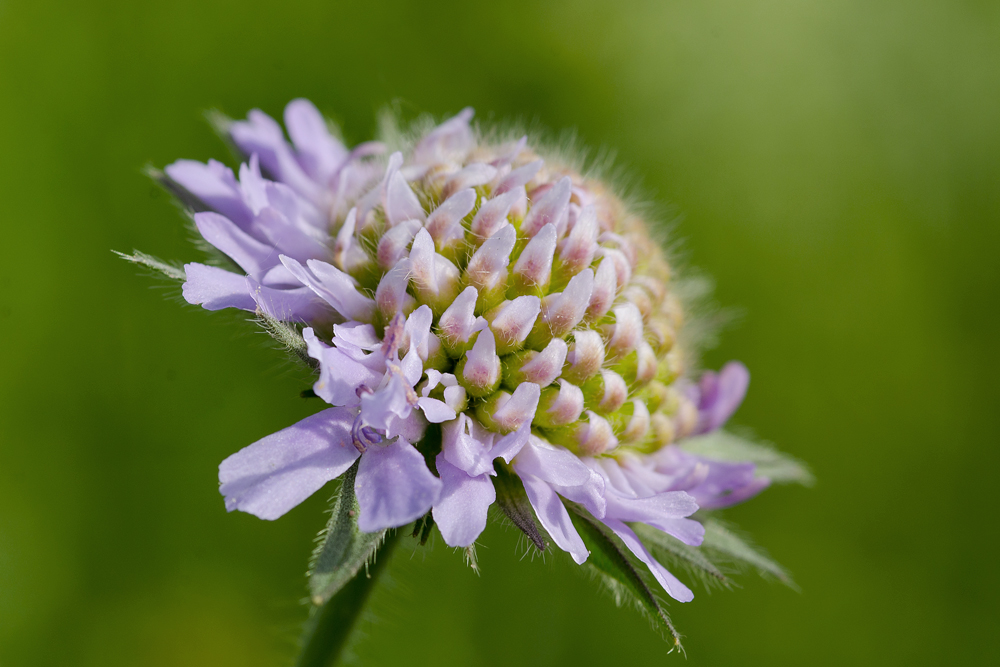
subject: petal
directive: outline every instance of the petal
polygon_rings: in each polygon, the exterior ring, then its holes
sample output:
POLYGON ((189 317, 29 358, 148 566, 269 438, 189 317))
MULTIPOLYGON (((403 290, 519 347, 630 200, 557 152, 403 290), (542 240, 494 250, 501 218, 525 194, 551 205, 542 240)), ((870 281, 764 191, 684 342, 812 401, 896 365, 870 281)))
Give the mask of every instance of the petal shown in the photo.
POLYGON ((358 450, 352 445, 351 429, 354 419, 354 412, 345 408, 331 408, 306 418, 294 425, 264 438, 225 459, 219 466, 220 492, 225 496, 227 511, 237 509, 268 520, 276 519, 303 501, 326 483, 344 473, 359 455, 358 450))
POLYGON ((433 507, 433 517, 446 543, 453 547, 465 547, 471 545, 486 527, 489 506, 496 500, 495 490, 489 476, 485 474, 471 478, 466 472, 450 464, 441 452, 436 459, 437 470, 441 477, 442 489, 440 497, 433 507))
POLYGON ((577 486, 591 480, 591 471, 576 455, 564 448, 555 446, 535 436, 531 436, 526 444, 514 460, 514 467, 518 474, 528 474, 560 486, 577 486))
POLYGON ((212 311, 227 308, 236 308, 253 312, 258 307, 249 291, 245 276, 233 273, 220 268, 196 263, 189 263, 184 266, 186 280, 182 287, 182 295, 189 304, 200 304, 204 308, 212 311))
POLYGON ((278 263, 278 254, 273 246, 260 242, 242 230, 228 218, 213 212, 203 212, 194 214, 194 221, 202 237, 213 246, 224 253, 234 261, 248 274, 259 279, 272 267, 278 263))
POLYGON ((347 319, 358 321, 371 321, 374 314, 374 302, 358 292, 353 279, 331 265, 315 260, 307 261, 308 271, 295 259, 280 254, 279 258, 284 266, 301 282, 332 306, 347 319))
POLYGON ((456 418, 456 412, 444 402, 433 398, 422 397, 418 399, 418 405, 423 412, 427 420, 432 423, 439 423, 449 421, 456 418))
POLYGON ((271 318, 283 321, 289 321, 308 322, 332 313, 330 306, 320 299, 307 287, 285 290, 263 286, 251 277, 247 275, 246 280, 249 292, 257 305, 259 310, 271 318))
POLYGON ((169 178, 209 207, 230 219, 242 229, 247 229, 250 223, 252 213, 244 202, 232 170, 215 160, 209 160, 208 164, 190 160, 179 160, 165 167, 164 171, 169 178))
POLYGON ((394 372, 389 374, 389 379, 387 384, 375 392, 364 394, 360 398, 361 408, 361 416, 365 424, 381 430, 387 429, 389 420, 394 416, 405 419, 410 414, 412 407, 408 400, 408 387, 405 379, 399 374, 394 372))
POLYGON ((386 445, 370 446, 362 456, 355 484, 355 491, 360 508, 358 526, 361 531, 370 533, 393 527, 402 526, 424 515, 440 497, 443 482, 433 475, 427 467, 422 454, 400 437, 386 445))
POLYGON ((442 433, 442 452, 445 458, 454 466, 464 471, 471 476, 477 476, 482 474, 495 472, 492 465, 493 458, 490 454, 493 439, 489 436, 481 437, 474 427, 474 421, 465 414, 459 414, 456 420, 445 423, 442 433))
POLYGON ((310 101, 301 98, 293 100, 286 105, 284 112, 285 125, 306 171, 316 179, 327 177, 347 158, 348 153, 345 147, 330 134, 323 116, 310 101))
POLYGON ((745 396, 750 378, 748 369, 740 362, 734 361, 726 364, 717 376, 713 373, 707 373, 703 376, 701 384, 701 403, 699 407, 699 424, 696 433, 705 433, 716 429, 723 425, 739 407, 745 396))
POLYGON ((606 513, 605 486, 604 478, 595 471, 590 470, 590 479, 578 486, 553 486, 557 493, 567 499, 582 504, 593 515, 599 519, 603 519, 606 513))
POLYGON ((543 527, 552 538, 556 545, 571 555, 577 564, 581 564, 587 560, 589 553, 582 539, 577 532, 567 511, 558 495, 547 483, 532 475, 519 473, 530 503, 543 527))
POLYGON ((496 440, 490 450, 489 456, 491 461, 501 457, 507 464, 520 452, 528 441, 531 430, 531 422, 525 422, 520 428, 496 440))
POLYGON ((350 357, 339 349, 327 346, 316 337, 312 328, 306 328, 303 333, 309 355, 320 362, 320 376, 313 388, 316 394, 333 405, 359 405, 360 401, 356 390, 363 385, 373 390, 382 380, 382 374, 374 371, 350 357))
POLYGON ((690 602, 693 598, 693 592, 657 561, 653 557, 631 529, 620 521, 613 519, 605 519, 604 523, 615 532, 636 557, 646 564, 652 574, 671 597, 680 602, 690 602))

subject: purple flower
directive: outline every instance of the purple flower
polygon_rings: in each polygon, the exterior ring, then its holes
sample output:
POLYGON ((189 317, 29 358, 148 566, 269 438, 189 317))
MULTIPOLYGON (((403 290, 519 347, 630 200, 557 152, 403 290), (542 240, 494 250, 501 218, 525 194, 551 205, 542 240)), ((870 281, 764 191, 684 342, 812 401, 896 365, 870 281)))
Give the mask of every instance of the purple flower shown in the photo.
POLYGON ((301 344, 319 371, 312 391, 331 406, 228 457, 219 467, 225 506, 275 520, 358 462, 354 490, 359 504, 358 527, 368 533, 404 525, 431 514, 447 545, 468 548, 485 529, 499 469, 517 476, 541 526, 556 545, 582 564, 590 555, 567 506, 581 507, 619 539, 675 600, 689 601, 694 594, 662 565, 629 525, 646 524, 691 547, 701 544, 706 530, 691 514, 744 501, 769 484, 750 463, 713 460, 684 451, 685 437, 721 428, 743 400, 750 375, 737 361, 696 381, 685 371, 679 337, 684 311, 673 290, 669 266, 639 219, 600 182, 580 175, 559 161, 539 158, 525 138, 505 143, 473 130, 467 109, 385 160, 377 142, 348 149, 331 135, 323 118, 309 102, 295 99, 284 112, 289 144, 280 125, 257 109, 227 130, 246 158, 237 175, 219 162, 178 161, 164 169, 173 186, 201 209, 194 217, 199 233, 240 272, 201 263, 186 264, 183 293, 188 302, 213 310, 236 307, 301 327, 301 344), (432 424, 441 430, 439 450, 425 437, 432 424))

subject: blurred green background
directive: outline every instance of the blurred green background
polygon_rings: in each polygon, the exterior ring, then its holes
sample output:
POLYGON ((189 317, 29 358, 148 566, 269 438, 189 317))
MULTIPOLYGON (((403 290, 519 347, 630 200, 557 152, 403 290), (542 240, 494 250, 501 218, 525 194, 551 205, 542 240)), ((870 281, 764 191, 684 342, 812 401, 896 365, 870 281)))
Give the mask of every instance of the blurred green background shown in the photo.
POLYGON ((275 524, 224 511, 215 468, 226 455, 316 409, 297 395, 306 382, 241 318, 179 305, 177 290, 138 274, 109 251, 137 248, 171 259, 196 260, 181 217, 140 168, 186 158, 228 157, 200 114, 213 107, 238 117, 257 106, 278 117, 287 100, 304 95, 341 123, 351 143, 370 137, 378 109, 395 100, 405 114, 447 114, 472 104, 482 119, 519 117, 577 131, 585 144, 611 147, 656 203, 680 213, 687 260, 715 277, 717 301, 747 314, 705 361, 744 360, 754 373, 751 391, 736 420, 813 465, 820 483, 813 489, 776 488, 728 514, 794 573, 801 594, 746 574, 735 592, 697 592, 694 603, 669 608, 686 639, 688 661, 672 655, 639 614, 615 605, 561 558, 521 559, 515 534, 494 523, 483 540, 479 578, 444 544, 398 553, 363 625, 355 657, 365 664, 456 665, 684 664, 699 665, 987 664, 998 660, 997 496, 1000 344, 1000 3, 974 0, 688 0, 454 3, 180 1, 154 3, 0 0, 0 531, 0 665, 288 665, 303 612, 305 558, 324 519, 325 490, 275 524))

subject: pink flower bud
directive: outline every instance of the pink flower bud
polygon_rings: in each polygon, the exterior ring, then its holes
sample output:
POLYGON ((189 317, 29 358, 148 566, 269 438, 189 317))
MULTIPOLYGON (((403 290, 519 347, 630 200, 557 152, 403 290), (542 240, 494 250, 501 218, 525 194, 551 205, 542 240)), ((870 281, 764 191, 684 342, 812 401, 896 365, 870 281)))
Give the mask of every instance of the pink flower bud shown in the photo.
POLYGON ((565 225, 572 185, 570 177, 564 177, 547 192, 534 202, 520 226, 520 235, 530 238, 536 235, 548 224, 552 224, 554 230, 565 225))
POLYGON ((501 375, 501 363, 496 351, 496 343, 493 333, 488 327, 479 332, 473 347, 459 363, 456 369, 455 375, 471 396, 481 397, 488 395, 494 391, 500 383, 501 375))
POLYGON ((517 201, 521 193, 514 191, 497 195, 482 204, 476 214, 471 225, 472 237, 480 242, 493 236, 503 226, 507 223, 507 217, 512 207, 517 201))
POLYGON ((555 225, 547 224, 527 243, 512 270, 511 280, 508 289, 508 296, 529 293, 543 294, 549 284, 557 239, 555 225))
POLYGON ((495 393, 477 408, 477 415, 484 424, 492 430, 505 434, 515 431, 526 423, 530 423, 536 412, 540 396, 540 388, 537 384, 529 383, 523 383, 511 394, 502 390, 495 393))
POLYGON ((423 226, 419 220, 408 220, 388 230, 380 239, 376 254, 378 266, 387 271, 396 265, 399 261, 408 254, 407 248, 418 230, 423 226))
POLYGON ((530 295, 518 297, 512 301, 506 301, 495 307, 484 316, 490 322, 490 326, 496 336, 498 353, 504 355, 521 348, 525 339, 530 332, 540 312, 540 300, 535 296, 530 295))
POLYGON ((505 361, 503 382, 504 386, 510 389, 515 389, 521 382, 532 382, 542 387, 546 387, 557 379, 561 373, 568 350, 567 344, 561 339, 553 339, 543 351, 526 350, 510 356, 505 361))
POLYGON ((594 286, 585 317, 586 321, 593 323, 599 321, 609 310, 617 294, 618 288, 614 261, 608 258, 604 258, 599 265, 594 278, 594 286))
POLYGON ((411 263, 411 279, 417 295, 423 302, 429 304, 436 315, 442 313, 452 302, 458 294, 460 286, 458 269, 448 260, 435 251, 433 240, 427 230, 422 228, 415 236, 409 256, 411 263))
POLYGON ((605 356, 605 349, 604 342, 600 334, 592 330, 575 331, 573 335, 574 340, 569 346, 569 351, 567 355, 566 365, 563 370, 563 377, 575 384, 581 384, 599 371, 604 362, 605 356))
POLYGON ((383 276, 377 287, 375 299, 379 312, 385 321, 391 320, 397 313, 408 314, 415 306, 415 299, 407 293, 410 271, 410 262, 409 258, 403 258, 388 272, 383 276))
POLYGON ((450 197, 429 215, 425 226, 435 243, 437 250, 441 252, 464 241, 465 230, 462 224, 463 218, 472 210, 475 205, 477 197, 475 190, 470 188, 459 191, 450 197))
POLYGON ((584 409, 584 395, 582 390, 577 386, 563 379, 559 379, 557 387, 547 387, 542 392, 534 423, 541 428, 553 428, 571 424, 579 418, 584 409))

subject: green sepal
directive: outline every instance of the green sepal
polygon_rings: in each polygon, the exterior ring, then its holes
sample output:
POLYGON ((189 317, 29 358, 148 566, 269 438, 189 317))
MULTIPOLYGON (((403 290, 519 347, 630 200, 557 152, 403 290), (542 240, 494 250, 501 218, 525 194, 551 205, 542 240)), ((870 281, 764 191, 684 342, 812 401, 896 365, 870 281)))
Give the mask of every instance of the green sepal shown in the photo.
POLYGON ((572 503, 567 503, 570 515, 574 525, 590 552, 590 556, 584 564, 597 573, 614 596, 616 603, 620 606, 627 600, 634 602, 638 608, 646 614, 657 628, 668 633, 677 649, 683 651, 679 635, 659 599, 616 537, 582 507, 572 503))
POLYGON ((131 255, 116 251, 112 251, 121 258, 132 263, 151 269, 173 280, 182 281, 186 281, 186 274, 183 268, 170 264, 151 255, 135 250, 131 255))
POLYGON ((719 460, 737 462, 745 461, 754 463, 757 467, 756 472, 758 476, 767 477, 776 483, 798 483, 808 486, 814 482, 814 478, 806 465, 793 457, 779 452, 770 445, 757 443, 729 432, 720 429, 707 434, 688 438, 677 443, 684 449, 693 454, 719 460))
POLYGON ((787 571, 759 548, 736 534, 715 518, 702 521, 706 530, 701 549, 709 554, 715 561, 727 561, 737 566, 751 567, 764 577, 776 579, 795 590, 799 590, 787 571))
POLYGON ((654 527, 640 523, 631 523, 630 526, 646 547, 650 549, 657 560, 682 567, 700 579, 707 587, 713 584, 719 584, 730 587, 733 583, 702 549, 685 544, 676 538, 654 527))
POLYGON ((374 533, 364 533, 359 530, 357 524, 359 508, 354 491, 355 476, 359 465, 357 461, 344 475, 340 492, 333 506, 329 522, 318 538, 321 542, 314 553, 310 564, 309 579, 310 597, 314 605, 322 605, 357 575, 361 569, 371 561, 386 535, 385 530, 374 533))
POLYGON ((312 370, 318 370, 319 364, 317 360, 309 356, 307 345, 298 327, 291 323, 275 319, 258 309, 256 313, 256 321, 273 339, 305 365, 312 370))
POLYGON ((495 468, 497 473, 493 480, 496 496, 496 502, 498 506, 512 523, 525 534, 538 550, 544 552, 546 548, 546 543, 542 532, 537 525, 532 507, 519 477, 507 469, 505 465, 498 463, 495 468))

